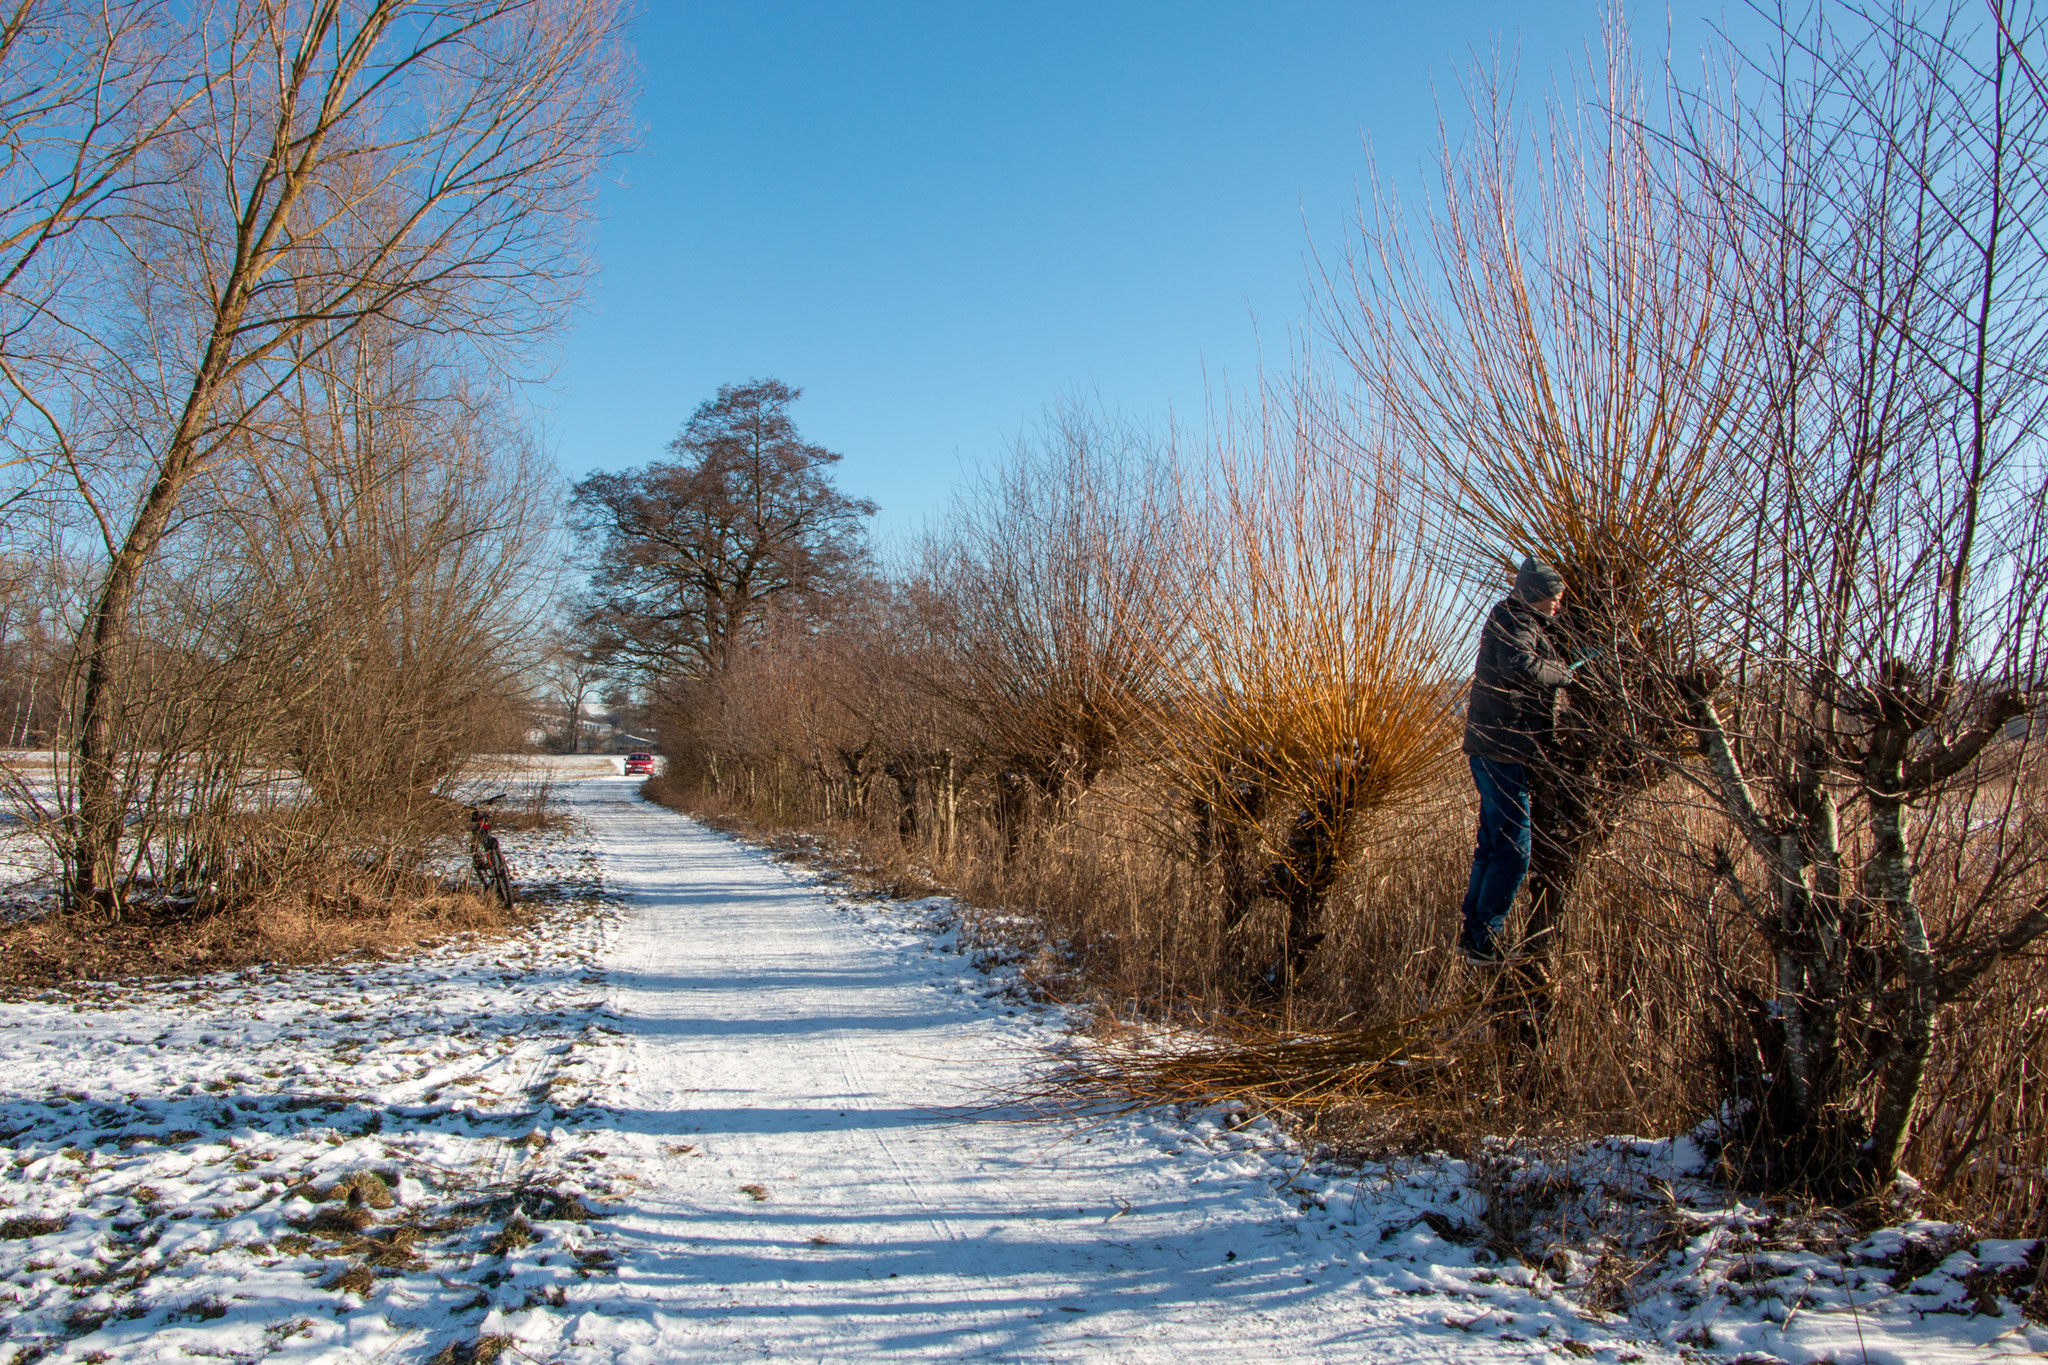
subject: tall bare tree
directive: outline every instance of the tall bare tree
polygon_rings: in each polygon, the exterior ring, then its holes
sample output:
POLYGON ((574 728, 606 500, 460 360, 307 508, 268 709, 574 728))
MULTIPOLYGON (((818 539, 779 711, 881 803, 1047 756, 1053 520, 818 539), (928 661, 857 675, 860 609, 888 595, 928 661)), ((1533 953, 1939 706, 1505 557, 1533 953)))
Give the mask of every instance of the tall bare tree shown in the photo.
POLYGON ((847 496, 832 483, 828 471, 843 457, 801 437, 788 410, 802 391, 775 379, 725 386, 698 408, 668 448, 675 458, 621 473, 596 473, 575 485, 569 517, 595 555, 593 586, 585 623, 603 649, 645 680, 715 675, 725 668, 735 648, 757 632, 771 612, 803 616, 858 570, 866 552, 865 523, 875 504, 847 496))
POLYGON ((543 648, 540 664, 540 676, 547 703, 558 709, 562 719, 562 741, 569 754, 581 753, 586 724, 584 717, 585 706, 596 696, 608 672, 608 665, 596 643, 578 623, 563 623, 552 630, 543 648))
POLYGON ((71 903, 119 907, 124 816, 115 723, 133 606, 151 565, 194 490, 223 465, 263 459, 267 426, 289 408, 295 376, 366 323, 459 337, 475 351, 519 351, 556 316, 584 273, 580 234, 598 165, 619 139, 624 97, 617 0, 239 0, 175 15, 181 80, 195 89, 173 124, 138 155, 143 170, 120 215, 110 218, 93 302, 63 324, 90 351, 60 403, 48 402, 55 466, 106 558, 81 631, 73 724, 66 890, 71 903))
MULTIPOLYGON (((57 380, 70 360, 90 359, 91 346, 80 347, 71 332, 104 278, 90 266, 92 254, 109 246, 109 224, 139 207, 139 195, 159 183, 167 168, 153 153, 178 130, 204 88, 204 75, 191 60, 189 33, 163 0, 16 0, 0 14, 0 387, 7 395, 0 434, 9 467, 60 454, 68 436, 57 380)), ((33 481, 9 487, 9 502, 34 486, 33 481)))
POLYGON ((1684 680, 1702 757, 1687 773, 1730 824, 1720 871, 1768 949, 1774 976, 1744 988, 1747 1041, 1735 1075, 1751 1114, 1751 1156, 1783 1178, 1854 1192, 1890 1180, 1904 1153, 1941 1014, 1998 963, 2048 933, 2041 816, 2024 793, 2041 762, 2037 715, 2048 676, 2048 428, 2048 255, 2038 231, 2048 212, 2038 169, 2048 157, 2048 25, 2026 5, 1950 3, 1915 12, 1826 4, 1777 14, 1779 40, 1746 108, 1721 93, 1698 110, 1742 129, 1734 148, 1693 140, 1749 265, 1741 298, 1762 343, 1739 356, 1768 397, 1768 421, 1739 464, 1756 533, 1750 555, 1708 574, 1702 668, 1684 680))

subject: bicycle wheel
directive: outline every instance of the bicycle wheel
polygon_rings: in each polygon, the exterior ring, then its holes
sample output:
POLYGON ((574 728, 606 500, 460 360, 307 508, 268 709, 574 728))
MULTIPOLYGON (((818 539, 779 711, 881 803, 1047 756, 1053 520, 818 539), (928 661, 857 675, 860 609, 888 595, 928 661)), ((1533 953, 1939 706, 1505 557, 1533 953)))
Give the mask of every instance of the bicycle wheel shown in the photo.
POLYGON ((488 888, 496 897, 506 910, 514 908, 515 900, 511 879, 500 847, 495 837, 487 840, 486 851, 489 875, 488 888))

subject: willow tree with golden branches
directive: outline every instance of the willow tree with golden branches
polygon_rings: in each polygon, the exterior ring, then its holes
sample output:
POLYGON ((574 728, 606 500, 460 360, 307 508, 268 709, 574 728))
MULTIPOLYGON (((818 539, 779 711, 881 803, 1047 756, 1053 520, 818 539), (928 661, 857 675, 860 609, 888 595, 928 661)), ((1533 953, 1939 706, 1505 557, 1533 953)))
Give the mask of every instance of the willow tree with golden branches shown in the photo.
POLYGON ((1220 885, 1223 931, 1238 930, 1259 899, 1273 898, 1286 907, 1284 949, 1278 962, 1260 965, 1265 988, 1289 991, 1321 941, 1331 891, 1356 862, 1369 817, 1439 781, 1456 748, 1449 677, 1460 642, 1448 630, 1441 579, 1420 554, 1423 522, 1414 479, 1382 442, 1360 444, 1322 384, 1303 378, 1283 391, 1264 391, 1245 420, 1222 422, 1179 504, 1175 632, 1164 638, 1159 730, 1164 769, 1194 819, 1196 855, 1220 885))
POLYGON ((1361 213, 1343 271, 1327 276, 1322 321, 1420 462, 1446 542, 1478 593, 1501 591, 1514 560, 1531 553, 1561 570, 1569 593, 1555 627, 1578 654, 1597 654, 1568 691, 1556 735, 1533 772, 1535 834, 1525 944, 1530 988, 1541 994, 1562 905, 1630 798, 1657 780, 1684 713, 1663 666, 1693 619, 1689 585, 1700 562, 1727 552, 1744 524, 1729 460, 1751 414, 1751 385, 1725 361, 1750 324, 1723 284, 1735 258, 1694 166, 1653 133, 1617 27, 1601 85, 1552 104, 1540 138, 1524 139, 1505 77, 1483 72, 1473 81, 1473 137, 1461 147, 1443 143, 1436 199, 1411 221, 1384 187, 1361 213))

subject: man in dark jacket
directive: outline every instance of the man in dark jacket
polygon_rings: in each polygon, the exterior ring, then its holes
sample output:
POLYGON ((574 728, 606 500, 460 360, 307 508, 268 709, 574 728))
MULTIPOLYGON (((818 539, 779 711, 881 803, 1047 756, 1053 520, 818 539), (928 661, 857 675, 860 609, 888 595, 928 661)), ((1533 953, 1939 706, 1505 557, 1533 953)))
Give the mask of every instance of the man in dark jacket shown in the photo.
POLYGON ((1495 965, 1506 958, 1499 937, 1529 866, 1531 853, 1530 788, 1527 767, 1551 729, 1557 691, 1571 681, 1572 671, 1562 658, 1546 625, 1562 603, 1565 582, 1556 570, 1530 557, 1520 567, 1512 593, 1492 610, 1482 630, 1463 743, 1481 799, 1478 838, 1465 900, 1459 950, 1467 960, 1495 965))

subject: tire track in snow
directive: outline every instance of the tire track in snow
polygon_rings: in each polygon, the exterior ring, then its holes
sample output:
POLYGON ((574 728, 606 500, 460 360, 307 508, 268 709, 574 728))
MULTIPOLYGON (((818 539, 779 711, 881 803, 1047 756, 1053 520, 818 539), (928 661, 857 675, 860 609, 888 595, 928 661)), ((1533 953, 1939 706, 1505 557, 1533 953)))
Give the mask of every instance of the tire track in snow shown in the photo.
MULTIPOLYGON (((954 1242, 966 1241, 963 1231, 940 1214, 938 1202, 904 1163, 894 1144, 890 1143, 884 1131, 876 1126, 861 1130, 890 1164, 903 1186, 926 1212, 926 1221, 941 1238, 954 1242)), ((851 1047, 843 1037, 835 1040, 835 1050, 841 1058, 842 1075, 849 1082, 849 1094, 862 1095, 873 1093, 851 1047)), ((919 1169, 931 1175, 931 1162, 919 1162, 919 1169)))

